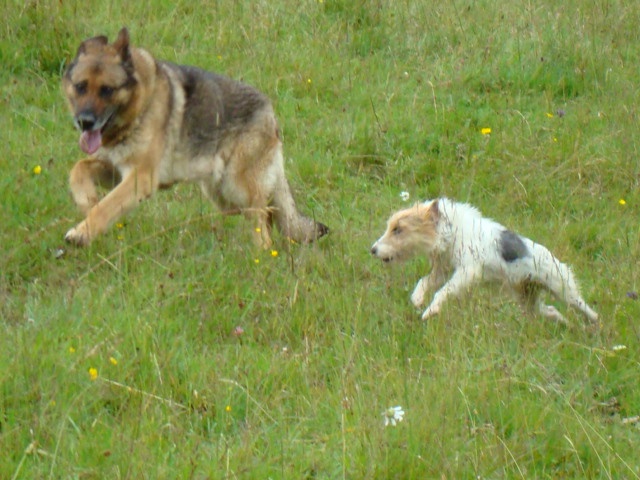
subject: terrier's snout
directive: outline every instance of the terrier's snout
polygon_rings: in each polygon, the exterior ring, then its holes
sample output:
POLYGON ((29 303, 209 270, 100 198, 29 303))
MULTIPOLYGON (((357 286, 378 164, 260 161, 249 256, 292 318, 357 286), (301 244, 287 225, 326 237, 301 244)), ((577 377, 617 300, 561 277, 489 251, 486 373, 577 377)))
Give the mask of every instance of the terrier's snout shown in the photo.
POLYGON ((375 256, 376 255, 378 250, 375 244, 374 244, 370 250, 370 253, 375 256))

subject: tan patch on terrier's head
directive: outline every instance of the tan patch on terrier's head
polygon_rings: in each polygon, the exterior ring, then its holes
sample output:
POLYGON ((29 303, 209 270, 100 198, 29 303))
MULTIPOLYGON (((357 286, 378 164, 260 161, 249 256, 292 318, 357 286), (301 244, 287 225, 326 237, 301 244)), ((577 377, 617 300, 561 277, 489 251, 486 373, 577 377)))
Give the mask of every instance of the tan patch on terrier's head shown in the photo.
POLYGON ((440 215, 438 207, 438 200, 427 203, 416 203, 411 207, 394 213, 388 221, 387 229, 383 236, 374 244, 371 250, 372 254, 386 262, 406 260, 418 253, 428 253, 432 251, 437 241, 437 226, 440 215))

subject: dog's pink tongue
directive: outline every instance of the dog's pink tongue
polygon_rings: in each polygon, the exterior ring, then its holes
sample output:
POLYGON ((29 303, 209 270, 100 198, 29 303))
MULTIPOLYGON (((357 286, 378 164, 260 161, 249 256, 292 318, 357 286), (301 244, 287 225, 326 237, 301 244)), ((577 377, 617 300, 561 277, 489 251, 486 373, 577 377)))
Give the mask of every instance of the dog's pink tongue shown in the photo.
POLYGON ((83 131, 80 137, 79 144, 80 148, 87 154, 92 154, 96 152, 100 147, 102 142, 101 133, 98 129, 93 131, 83 131))

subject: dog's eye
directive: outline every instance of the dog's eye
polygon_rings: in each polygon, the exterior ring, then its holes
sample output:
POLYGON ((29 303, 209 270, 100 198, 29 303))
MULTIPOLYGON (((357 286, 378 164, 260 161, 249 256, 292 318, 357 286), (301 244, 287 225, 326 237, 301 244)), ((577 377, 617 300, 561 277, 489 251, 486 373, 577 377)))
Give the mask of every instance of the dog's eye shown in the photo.
POLYGON ((115 90, 113 87, 106 86, 102 86, 100 89, 99 94, 102 98, 106 99, 110 98, 113 94, 115 90))
POLYGON ((87 82, 85 81, 74 84, 74 88, 75 90, 78 95, 83 95, 86 93, 87 89, 87 82))
POLYGON ((392 230, 392 234, 397 235, 399 235, 402 231, 401 227, 397 226, 395 226, 392 230))

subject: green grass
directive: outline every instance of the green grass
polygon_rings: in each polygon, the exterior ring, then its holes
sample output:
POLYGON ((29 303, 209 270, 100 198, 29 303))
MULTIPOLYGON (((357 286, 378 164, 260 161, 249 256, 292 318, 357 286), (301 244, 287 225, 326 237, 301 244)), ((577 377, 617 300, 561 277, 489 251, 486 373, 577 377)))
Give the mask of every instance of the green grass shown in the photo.
MULTIPOLYGON (((92 2, 8 0, 0 8, 4 20, 0 33, 0 308, 0 479, 204 478, 408 478, 639 478, 638 425, 622 421, 639 414, 640 304, 626 295, 640 288, 639 96, 640 4, 618 0, 511 2, 468 1, 436 2, 340 0, 92 2), (272 97, 284 134, 288 174, 300 208, 332 227, 330 236, 307 248, 276 240, 277 257, 253 249, 246 221, 223 217, 189 184, 159 193, 85 250, 64 246, 63 235, 80 219, 67 190, 67 174, 81 154, 59 85, 60 73, 83 38, 104 32, 113 38, 121 26, 128 25, 133 42, 168 60, 199 65, 250 82, 272 97), (475 204, 487 215, 544 244, 575 269, 587 299, 602 316, 599 333, 525 320, 516 306, 494 289, 477 289, 471 297, 449 303, 438 318, 423 324, 409 301, 410 290, 430 265, 422 259, 388 270, 367 254, 406 189, 414 200, 444 195, 475 204), (397 427, 383 427, 381 411, 402 404, 407 416, 397 427)), ((582 318, 569 311, 571 323, 579 327, 582 318)))

